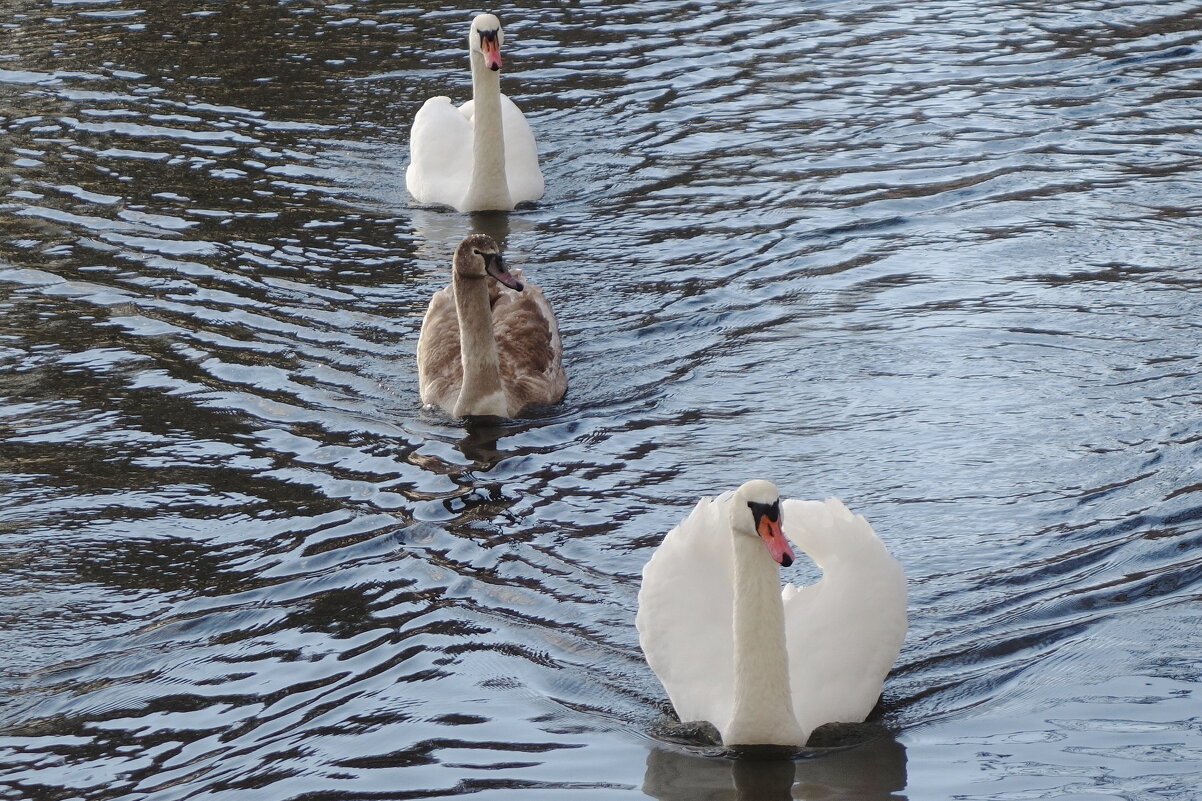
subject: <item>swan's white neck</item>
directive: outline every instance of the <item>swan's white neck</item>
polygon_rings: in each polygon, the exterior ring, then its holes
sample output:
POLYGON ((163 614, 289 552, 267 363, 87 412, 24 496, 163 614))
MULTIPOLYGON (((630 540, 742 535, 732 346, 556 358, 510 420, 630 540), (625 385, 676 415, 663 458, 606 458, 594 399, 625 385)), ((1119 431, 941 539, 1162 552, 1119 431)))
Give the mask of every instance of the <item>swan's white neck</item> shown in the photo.
POLYGON ((463 375, 461 390, 453 411, 455 416, 483 415, 508 416, 507 402, 501 381, 487 282, 485 277, 463 277, 456 269, 453 280, 460 337, 460 346, 463 375))
POLYGON ((750 744, 804 745, 808 734, 801 729, 794 716, 789 679, 788 657, 785 645, 784 612, 778 568, 758 537, 734 534, 733 539, 734 600, 733 619, 734 670, 734 695, 731 719, 723 731, 725 745, 750 744))
POLYGON ((506 171, 500 88, 500 71, 489 70, 482 54, 473 49, 470 53, 474 103, 473 120, 473 172, 464 203, 464 208, 484 210, 507 210, 513 208, 507 180, 506 171))

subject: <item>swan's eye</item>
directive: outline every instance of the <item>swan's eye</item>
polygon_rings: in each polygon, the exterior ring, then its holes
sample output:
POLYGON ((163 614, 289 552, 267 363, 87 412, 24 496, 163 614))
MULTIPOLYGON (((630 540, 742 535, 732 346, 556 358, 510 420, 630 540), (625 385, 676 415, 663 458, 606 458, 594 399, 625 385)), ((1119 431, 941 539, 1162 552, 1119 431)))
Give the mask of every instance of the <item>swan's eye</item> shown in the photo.
POLYGON ((748 502, 748 505, 753 514, 754 518, 758 521, 760 517, 766 517, 773 522, 777 522, 780 517, 779 502, 768 503, 770 504, 752 502, 748 502))
POLYGON ((505 271, 503 258, 500 253, 492 252, 486 252, 475 249, 472 251, 477 255, 481 257, 485 264, 486 270, 492 267, 500 271, 505 271))

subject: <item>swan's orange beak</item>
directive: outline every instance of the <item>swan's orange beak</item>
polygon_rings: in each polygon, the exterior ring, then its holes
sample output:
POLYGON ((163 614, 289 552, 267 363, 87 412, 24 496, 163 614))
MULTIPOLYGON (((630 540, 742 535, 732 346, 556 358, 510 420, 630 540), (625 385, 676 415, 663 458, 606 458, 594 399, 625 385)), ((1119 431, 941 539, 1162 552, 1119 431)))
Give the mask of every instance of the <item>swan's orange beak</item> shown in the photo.
POLYGON ((757 530, 774 561, 784 567, 790 566, 795 559, 791 546, 782 529, 779 518, 775 520, 769 518, 767 514, 762 514, 757 521, 757 530))
POLYGON ((496 71, 501 69, 502 65, 502 60, 500 52, 500 47, 495 30, 491 35, 481 33, 481 50, 484 56, 486 66, 491 70, 496 71))

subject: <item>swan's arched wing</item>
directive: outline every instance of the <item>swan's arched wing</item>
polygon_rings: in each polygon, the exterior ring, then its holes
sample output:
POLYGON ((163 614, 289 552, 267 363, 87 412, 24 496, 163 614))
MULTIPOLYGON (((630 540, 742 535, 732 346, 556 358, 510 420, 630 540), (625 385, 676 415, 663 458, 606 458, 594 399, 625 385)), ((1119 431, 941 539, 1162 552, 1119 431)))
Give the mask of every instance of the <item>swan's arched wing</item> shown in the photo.
POLYGON ((457 312, 452 288, 448 286, 436 292, 432 297, 423 320, 417 347, 418 372, 420 397, 423 403, 441 406, 450 413, 458 397, 462 384, 462 366, 457 312))
POLYGON ((440 96, 428 99, 415 115, 410 135, 410 163, 406 171, 406 185, 410 193, 419 203, 457 207, 462 201, 471 180, 472 158, 472 125, 461 110, 455 108, 447 97, 440 96))
MULTIPOLYGON (((567 389, 567 381, 562 362, 562 347, 556 318, 541 288, 527 283, 521 292, 495 286, 497 294, 492 307, 494 331, 501 377, 511 408, 519 409, 529 404, 554 403, 561 399, 567 389)), ((511 273, 521 281, 521 270, 513 269, 511 273)))
POLYGON ((786 636, 795 713, 799 723, 808 731, 826 722, 861 722, 875 705, 886 677, 899 652, 906 629, 906 586, 901 565, 892 558, 867 521, 833 498, 824 502, 789 500, 783 502, 782 513, 785 533, 803 552, 817 540, 823 542, 820 558, 831 572, 815 584, 801 589, 788 585, 784 591, 786 636))
POLYGON ((733 591, 732 586, 733 552, 726 508, 730 492, 714 500, 703 498, 686 519, 670 531, 644 567, 636 624, 647 661, 662 683, 682 721, 706 720, 722 730, 730 720, 734 686, 733 665, 733 591))
POLYGON ((511 199, 515 204, 537 200, 544 194, 544 181, 538 162, 537 145, 532 131, 522 112, 506 95, 502 94, 501 99, 503 133, 505 141, 506 176, 511 199))

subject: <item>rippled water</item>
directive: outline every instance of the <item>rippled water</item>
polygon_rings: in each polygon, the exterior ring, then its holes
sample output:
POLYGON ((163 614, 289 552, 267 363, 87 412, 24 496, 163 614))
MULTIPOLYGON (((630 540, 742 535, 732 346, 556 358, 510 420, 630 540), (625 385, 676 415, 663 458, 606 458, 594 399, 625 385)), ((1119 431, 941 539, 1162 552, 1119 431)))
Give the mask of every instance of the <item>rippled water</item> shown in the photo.
POLYGON ((427 95, 468 96, 463 39, 472 11, 433 4, 107 0, 17 0, 0 23, 0 98, 5 192, 0 208, 0 610, 6 658, 0 666, 0 798, 396 799, 479 793, 491 798, 1194 798, 1202 770, 1202 606, 1201 240, 1197 221, 1202 182, 1202 5, 1196 2, 606 3, 506 6, 506 88, 537 132, 549 193, 535 207, 504 216, 415 209, 402 188, 409 120, 427 95), (695 500, 752 476, 772 477, 794 497, 839 496, 871 520, 911 575, 911 631, 878 713, 894 737, 793 762, 734 760, 656 738, 665 695, 641 658, 633 626, 638 573, 659 538, 695 500), (473 227, 505 237, 509 258, 543 286, 560 314, 570 394, 550 412, 492 427, 469 426, 419 407, 412 355, 426 298, 446 280, 451 246, 473 227))

